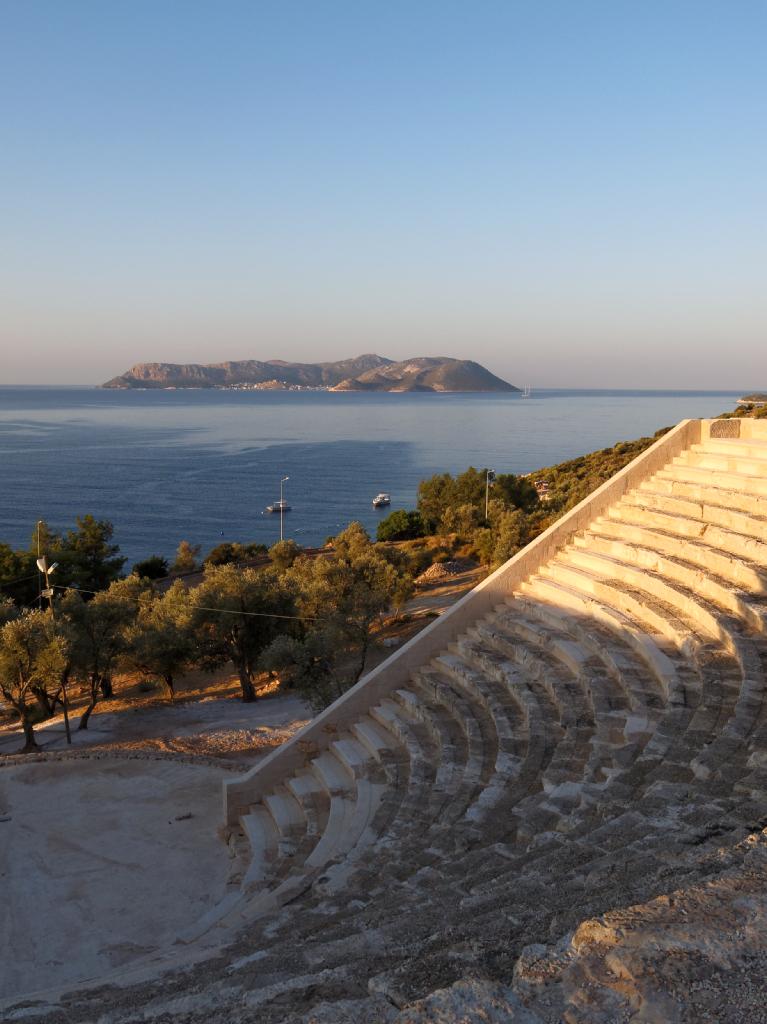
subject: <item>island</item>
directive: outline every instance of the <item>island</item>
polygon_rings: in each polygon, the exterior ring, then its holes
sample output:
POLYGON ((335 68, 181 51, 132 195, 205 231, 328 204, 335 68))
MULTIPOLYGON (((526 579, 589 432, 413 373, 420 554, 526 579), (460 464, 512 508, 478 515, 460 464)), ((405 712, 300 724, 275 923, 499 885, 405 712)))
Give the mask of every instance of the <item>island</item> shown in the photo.
POLYGON ((375 354, 364 355, 334 362, 300 363, 277 360, 247 360, 205 364, 139 363, 101 386, 113 389, 181 389, 220 388, 242 390, 318 390, 340 392, 520 392, 518 388, 495 375, 475 361, 443 357, 418 357, 398 362, 375 354))

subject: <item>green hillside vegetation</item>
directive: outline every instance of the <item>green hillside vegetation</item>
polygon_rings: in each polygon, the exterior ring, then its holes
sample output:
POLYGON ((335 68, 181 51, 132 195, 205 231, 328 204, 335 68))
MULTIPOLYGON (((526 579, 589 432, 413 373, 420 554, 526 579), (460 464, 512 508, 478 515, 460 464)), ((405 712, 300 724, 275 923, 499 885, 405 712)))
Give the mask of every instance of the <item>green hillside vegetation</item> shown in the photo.
MULTIPOLYGON (((669 428, 664 428, 651 437, 628 441, 520 476, 500 472, 487 491, 487 516, 486 511, 486 468, 471 467, 455 477, 448 473, 437 474, 421 482, 418 492, 417 509, 424 534, 448 537, 454 550, 490 565, 500 565, 640 454, 669 428)), ((378 540, 401 539, 420 535, 406 532, 407 517, 415 515, 398 509, 380 523, 378 540)))

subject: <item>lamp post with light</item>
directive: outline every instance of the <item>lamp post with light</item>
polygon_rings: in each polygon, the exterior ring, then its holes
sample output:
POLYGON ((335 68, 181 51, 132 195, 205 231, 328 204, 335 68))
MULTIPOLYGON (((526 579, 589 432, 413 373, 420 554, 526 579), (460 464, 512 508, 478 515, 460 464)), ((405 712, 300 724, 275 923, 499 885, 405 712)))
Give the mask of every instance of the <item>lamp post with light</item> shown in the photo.
POLYGON ((280 486, 280 541, 283 541, 284 537, 283 525, 284 517, 284 498, 283 500, 284 483, 290 480, 288 476, 281 477, 280 486))
MULTIPOLYGON (((40 601, 44 597, 48 599, 52 622, 55 621, 54 602, 53 603, 54 590, 50 583, 50 576, 59 565, 55 562, 49 566, 45 554, 37 558, 37 567, 44 578, 45 588, 40 590, 40 601)), ((68 699, 65 678, 62 678, 63 712, 67 744, 71 745, 72 741, 68 712, 68 699)))

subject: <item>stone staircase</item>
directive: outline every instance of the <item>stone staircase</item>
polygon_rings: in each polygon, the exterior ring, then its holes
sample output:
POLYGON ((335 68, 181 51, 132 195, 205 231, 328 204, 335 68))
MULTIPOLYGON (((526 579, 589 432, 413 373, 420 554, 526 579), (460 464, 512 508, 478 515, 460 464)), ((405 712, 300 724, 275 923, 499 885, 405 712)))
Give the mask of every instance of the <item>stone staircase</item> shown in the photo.
POLYGON ((342 1003, 353 1001, 356 1024, 393 1019, 389 1011, 469 973, 509 980, 523 946, 555 940, 584 919, 705 878, 722 844, 735 843, 767 822, 767 710, 763 704, 767 658, 767 422, 687 421, 667 435, 248 775, 225 786, 229 846, 241 865, 225 903, 184 940, 217 945, 234 940, 227 957, 241 991, 261 991, 258 1021, 343 1021, 342 1003), (320 1003, 332 1007, 326 1018, 308 1013, 320 1003))

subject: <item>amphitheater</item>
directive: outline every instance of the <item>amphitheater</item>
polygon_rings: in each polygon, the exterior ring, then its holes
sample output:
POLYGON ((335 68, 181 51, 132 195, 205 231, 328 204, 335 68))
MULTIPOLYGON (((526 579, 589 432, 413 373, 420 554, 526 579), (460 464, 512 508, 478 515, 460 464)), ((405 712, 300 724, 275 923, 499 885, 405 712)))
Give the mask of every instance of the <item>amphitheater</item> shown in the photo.
POLYGON ((767 650, 767 423, 746 419, 683 421, 251 771, 225 782, 221 856, 230 858, 227 885, 217 905, 166 949, 69 992, 38 994, 3 1010, 5 1020, 62 1022, 232 1022, 342 1024, 477 1022, 757 1021, 767 1019, 762 981, 767 960, 767 720, 763 701, 767 650))

